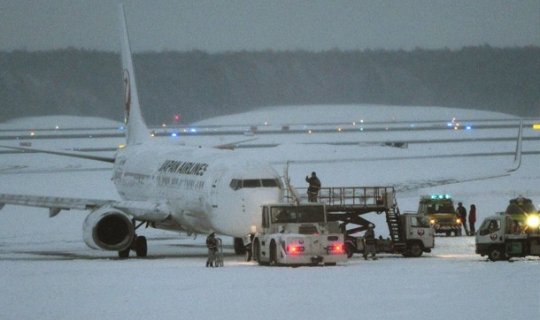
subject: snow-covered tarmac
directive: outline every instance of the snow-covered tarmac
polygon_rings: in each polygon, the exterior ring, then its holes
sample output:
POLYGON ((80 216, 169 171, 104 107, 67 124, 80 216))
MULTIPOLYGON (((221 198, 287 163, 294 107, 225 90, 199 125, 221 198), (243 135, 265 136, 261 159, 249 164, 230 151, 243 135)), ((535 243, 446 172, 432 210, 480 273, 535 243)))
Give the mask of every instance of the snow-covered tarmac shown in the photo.
MULTIPOLYGON (((225 319, 437 319, 538 319, 540 315, 540 258, 532 257, 494 263, 474 254, 474 237, 437 238, 434 252, 415 259, 392 255, 381 255, 378 261, 365 261, 357 255, 337 267, 261 267, 233 254, 232 239, 225 237, 225 268, 205 268, 206 250, 201 236, 195 238, 163 231, 147 229, 139 233, 149 238, 149 258, 118 260, 115 252, 96 251, 86 247, 80 235, 85 212, 64 212, 50 220, 45 209, 7 206, 0 213, 0 319, 225 319)), ((419 195, 438 192, 450 194, 467 206, 473 203, 477 204, 479 220, 497 211, 503 211, 509 199, 521 194, 540 203, 540 155, 524 155, 520 170, 510 175, 492 179, 430 187, 430 183, 447 177, 460 178, 476 174, 501 172, 513 162, 513 156, 492 156, 461 158, 457 155, 483 150, 487 152, 513 151, 514 144, 506 142, 425 144, 402 149, 374 146, 354 147, 350 146, 285 144, 276 148, 240 151, 246 156, 264 158, 277 164, 279 159, 336 159, 325 163, 292 162, 289 172, 294 185, 303 187, 305 174, 315 170, 325 186, 382 185, 407 185, 416 187, 396 194, 401 211, 416 210, 419 195), (388 157, 417 156, 442 153, 452 155, 446 158, 342 161, 369 156, 388 157)), ((107 165, 40 154, 2 154, 0 158, 0 192, 116 199, 117 195, 111 182, 107 165)), ((449 137, 467 134, 480 136, 515 135, 516 129, 487 132, 446 132, 449 137)), ((387 227, 379 215, 367 216, 378 224, 375 232, 384 235, 387 227)), ((540 150, 539 140, 524 141, 523 150, 540 150)), ((524 136, 538 137, 540 132, 524 129, 524 136)), ((59 141, 57 147, 70 147, 70 141, 59 141)), ((90 139, 85 143, 102 145, 104 140, 94 142, 90 139)), ((410 137, 422 137, 423 132, 416 132, 410 137)), ((318 139, 322 136, 310 136, 305 139, 318 139)), ((364 136, 360 134, 354 139, 363 140, 364 136)), ((54 145, 52 140, 43 145, 54 145)), ((38 139, 33 145, 41 146, 38 139)))

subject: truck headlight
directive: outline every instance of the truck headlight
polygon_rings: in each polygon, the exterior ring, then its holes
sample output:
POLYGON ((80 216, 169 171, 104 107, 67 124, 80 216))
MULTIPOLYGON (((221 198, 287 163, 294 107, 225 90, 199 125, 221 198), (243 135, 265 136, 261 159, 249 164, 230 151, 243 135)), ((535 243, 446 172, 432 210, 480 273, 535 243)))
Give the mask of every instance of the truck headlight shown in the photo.
POLYGON ((527 226, 530 228, 537 229, 540 224, 540 219, 538 215, 529 215, 528 217, 527 215, 526 222, 527 226))
POLYGON ((457 218, 456 220, 456 224, 461 224, 462 222, 460 218, 457 218))

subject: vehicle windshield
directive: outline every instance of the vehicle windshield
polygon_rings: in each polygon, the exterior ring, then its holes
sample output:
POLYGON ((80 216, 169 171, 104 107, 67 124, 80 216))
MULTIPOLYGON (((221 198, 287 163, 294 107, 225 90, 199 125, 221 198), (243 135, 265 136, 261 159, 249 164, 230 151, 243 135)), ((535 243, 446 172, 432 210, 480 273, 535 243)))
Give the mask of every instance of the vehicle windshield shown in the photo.
POLYGON ((420 213, 428 214, 449 213, 455 213, 455 208, 454 210, 453 202, 449 200, 441 200, 443 201, 430 202, 421 204, 419 209, 420 213))
POLYGON ((273 207, 271 211, 271 218, 273 223, 304 223, 325 222, 324 212, 324 208, 321 206, 291 206, 287 207, 273 207))

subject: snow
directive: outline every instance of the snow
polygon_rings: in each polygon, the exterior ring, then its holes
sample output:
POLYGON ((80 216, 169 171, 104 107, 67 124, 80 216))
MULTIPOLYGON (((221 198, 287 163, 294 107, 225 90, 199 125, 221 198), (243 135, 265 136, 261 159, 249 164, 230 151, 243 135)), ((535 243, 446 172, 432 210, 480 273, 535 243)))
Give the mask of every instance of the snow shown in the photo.
MULTIPOLYGON (((510 262, 490 262, 474 253, 474 237, 437 238, 433 252, 416 259, 393 255, 379 255, 378 261, 365 261, 357 255, 337 267, 261 267, 233 254, 232 239, 225 237, 225 268, 205 268, 206 252, 203 238, 145 228, 141 233, 149 238, 149 256, 145 259, 118 260, 114 252, 95 251, 85 246, 80 233, 85 213, 80 211, 64 212, 51 220, 44 209, 7 206, 0 212, 0 319, 211 319, 396 319, 538 319, 540 315, 540 292, 537 279, 540 275, 540 259, 536 257, 514 259, 510 262)), ((288 170, 294 186, 305 187, 303 179, 308 172, 316 171, 325 186, 412 184, 420 188, 397 193, 398 203, 402 211, 415 211, 420 195, 438 192, 450 194, 467 206, 477 204, 479 220, 505 208, 509 199, 521 194, 540 202, 540 186, 539 154, 524 155, 521 168, 510 176, 432 187, 428 185, 434 178, 459 177, 499 173, 512 164, 514 143, 506 141, 409 145, 408 149, 368 146, 306 145, 300 142, 355 140, 367 139, 361 132, 345 135, 307 135, 275 148, 234 151, 246 156, 272 161, 278 170, 283 170, 283 160, 299 159, 336 160, 316 163, 293 162, 288 170), (489 152, 508 151, 508 155, 468 157, 462 156, 480 149, 489 152), (418 158, 430 154, 448 154, 448 158, 418 158)), ((0 154, 0 192, 116 199, 117 195, 105 165, 89 161, 38 154, 0 154)), ((258 115, 235 115, 228 118, 211 119, 206 123, 255 123, 264 115, 276 125, 283 119, 277 116, 283 112, 268 109, 258 115)), ((441 113, 426 112, 434 120, 443 120, 452 115, 460 119, 504 119, 500 114, 462 114, 463 110, 440 109, 441 113)), ((523 151, 540 150, 539 131, 524 129, 524 136, 534 139, 524 141, 523 151)), ((517 128, 506 130, 480 130, 467 133, 473 137, 503 135, 515 137, 517 128)), ((423 138, 432 134, 460 138, 466 133, 449 131, 402 133, 410 137, 423 138)), ((342 112, 333 112, 327 122, 350 121, 350 106, 342 112)), ((377 224, 376 233, 384 235, 386 227, 382 216, 366 216, 377 224)), ((221 138, 190 138, 189 142, 222 143, 221 138)), ((86 143, 101 147, 112 143, 106 139, 89 139, 86 143)), ((372 133, 369 138, 386 139, 394 132, 372 133)), ((411 112, 392 109, 393 115, 405 118, 411 112)), ((54 145, 54 141, 35 140, 33 146, 54 145)), ((56 143, 62 149, 73 142, 63 138, 56 143)), ((292 135, 272 137, 287 142, 292 135)), ((415 118, 422 118, 421 109, 417 109, 415 118)), ((302 121, 315 122, 313 118, 304 117, 302 121)), ((239 141, 246 137, 230 137, 239 141)), ((254 136, 261 140, 270 138, 254 136)))

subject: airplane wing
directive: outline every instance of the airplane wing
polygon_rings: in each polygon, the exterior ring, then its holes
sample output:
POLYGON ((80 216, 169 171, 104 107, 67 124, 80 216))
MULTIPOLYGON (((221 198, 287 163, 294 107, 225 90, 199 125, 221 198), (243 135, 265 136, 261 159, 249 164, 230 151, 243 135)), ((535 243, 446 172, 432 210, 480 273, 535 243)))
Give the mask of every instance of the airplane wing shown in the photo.
POLYGON ((165 204, 157 203, 153 203, 142 201, 120 201, 82 198, 60 197, 8 194, 0 194, 0 210, 7 204, 14 205, 48 208, 50 217, 54 217, 63 210, 94 210, 106 206, 121 210, 130 215, 136 220, 152 222, 162 222, 170 216, 170 212, 168 208, 165 204))
POLYGON ((4 148, 8 149, 24 151, 29 152, 36 152, 64 156, 98 161, 110 163, 114 163, 115 159, 114 157, 108 157, 93 155, 86 154, 75 152, 60 151, 40 149, 23 147, 8 146, 4 145, 0 145, 0 148, 4 148))
POLYGON ((80 198, 52 197, 46 196, 25 195, 9 194, 0 194, 0 208, 7 204, 25 206, 49 208, 49 213, 50 217, 54 217, 62 210, 92 210, 97 208, 114 202, 115 201, 107 200, 88 199, 80 198))

